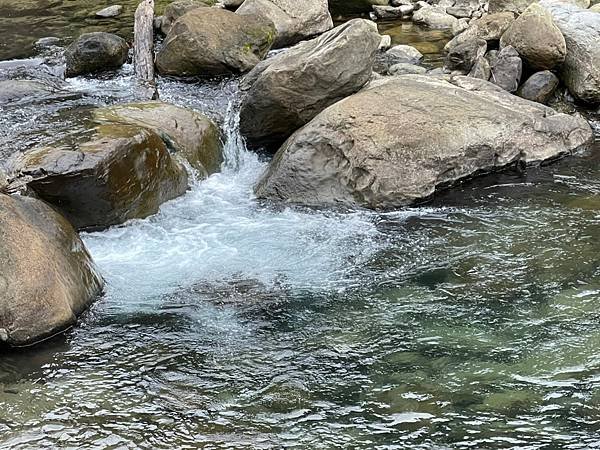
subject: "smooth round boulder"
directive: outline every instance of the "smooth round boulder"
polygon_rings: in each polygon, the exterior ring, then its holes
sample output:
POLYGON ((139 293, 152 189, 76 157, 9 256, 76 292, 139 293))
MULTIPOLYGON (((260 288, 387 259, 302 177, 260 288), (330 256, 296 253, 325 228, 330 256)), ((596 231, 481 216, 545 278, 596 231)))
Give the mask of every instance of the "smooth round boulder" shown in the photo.
POLYGON ((551 14, 543 7, 537 3, 533 3, 514 21, 503 35, 500 41, 501 47, 512 46, 529 66, 536 70, 550 70, 563 63, 566 56, 566 42, 559 28, 555 25, 551 14))
POLYGON ((549 71, 542 71, 534 74, 525 81, 517 91, 517 95, 526 99, 544 104, 548 102, 556 90, 559 84, 559 79, 555 74, 549 71))
POLYGON ((66 68, 65 73, 65 77, 72 77, 85 74, 108 70, 118 69, 127 61, 129 48, 125 40, 118 36, 110 33, 100 32, 93 32, 82 35, 69 45, 65 51, 66 68))
POLYGON ((289 138, 277 153, 255 190, 258 197, 298 204, 323 206, 337 204, 378 209, 392 209, 424 201, 437 191, 462 179, 519 162, 532 163, 567 155, 593 141, 593 132, 583 117, 560 114, 547 107, 514 96, 488 82, 468 77, 454 77, 451 82, 423 75, 403 75, 374 82, 367 88, 329 107, 289 138))
POLYGON ((35 344, 71 327, 82 314, 102 292, 103 280, 96 269, 86 248, 69 222, 48 205, 39 200, 23 196, 10 196, 0 193, 0 279, 0 347, 21 347, 35 344))
POLYGON ((240 15, 221 8, 197 8, 183 15, 172 26, 156 58, 157 70, 164 75, 187 76, 215 76, 246 72, 256 66, 265 56, 271 47, 276 37, 276 30, 274 24, 258 17, 249 15, 240 15))
POLYGON ((162 138, 148 128, 115 122, 105 122, 74 133, 50 146, 34 149, 21 155, 14 164, 14 171, 19 179, 43 199, 54 206, 79 230, 98 230, 136 218, 143 218, 156 213, 161 204, 182 194, 187 190, 187 173, 182 165, 172 158, 162 138))
POLYGON ((202 178, 218 172, 223 161, 223 146, 219 129, 211 119, 193 110, 158 101, 145 102, 116 105, 96 110, 94 114, 97 119, 104 122, 118 122, 141 126, 149 129, 158 134, 174 156, 188 163, 197 170, 202 178))
POLYGON ((264 146, 273 151, 293 132, 309 121, 326 107, 357 91, 371 78, 373 65, 381 38, 374 23, 363 19, 354 19, 312 40, 303 42, 290 49, 263 62, 246 76, 242 84, 243 96, 240 111, 240 129, 249 146, 253 148, 264 146))
POLYGON ((243 4, 237 9, 236 13, 242 15, 255 15, 273 23, 278 32, 273 43, 273 48, 279 48, 289 46, 323 33, 333 28, 333 21, 329 12, 327 0, 304 0, 300 3, 296 0, 245 0, 243 4))

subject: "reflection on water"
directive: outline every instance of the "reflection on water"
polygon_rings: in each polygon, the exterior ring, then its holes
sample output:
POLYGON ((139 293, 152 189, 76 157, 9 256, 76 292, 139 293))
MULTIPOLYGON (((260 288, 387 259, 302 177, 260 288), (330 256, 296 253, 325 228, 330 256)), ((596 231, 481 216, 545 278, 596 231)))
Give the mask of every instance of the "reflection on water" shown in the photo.
MULTIPOLYGON (((267 163, 242 148, 235 126, 236 81, 159 80, 162 99, 203 111, 218 121, 227 137, 227 163, 222 172, 194 185, 188 194, 164 205, 158 215, 83 237, 108 282, 107 293, 69 334, 30 351, 0 355, 0 447, 15 449, 60 448, 312 448, 405 449, 477 448, 580 449, 597 447, 600 442, 600 169, 600 149, 539 169, 495 175, 464 184, 439 196, 429 206, 379 214, 365 211, 320 211, 258 203, 251 190, 267 163)), ((65 88, 81 95, 67 101, 5 108, 0 118, 0 149, 22 150, 66 134, 80 125, 88 107, 132 100, 130 66, 111 79, 71 79, 65 88)))

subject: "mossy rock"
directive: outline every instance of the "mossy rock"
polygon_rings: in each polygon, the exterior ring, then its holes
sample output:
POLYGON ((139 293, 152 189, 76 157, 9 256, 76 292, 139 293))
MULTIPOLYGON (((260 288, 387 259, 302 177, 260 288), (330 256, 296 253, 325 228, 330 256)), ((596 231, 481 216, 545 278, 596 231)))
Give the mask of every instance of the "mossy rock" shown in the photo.
POLYGON ((125 104, 99 109, 94 112, 96 120, 106 122, 120 122, 147 128, 159 135, 173 154, 186 161, 204 177, 219 171, 223 160, 223 146, 220 131, 214 122, 207 117, 190 109, 180 107, 162 102, 152 101, 148 102, 125 104))
POLYGON ((82 130, 50 146, 33 149, 21 156, 16 165, 18 176, 40 197, 54 206, 67 217, 77 229, 95 230, 122 223, 129 219, 146 217, 157 212, 161 204, 182 194, 187 190, 187 173, 184 167, 172 157, 160 136, 149 129, 122 123, 99 123, 94 128, 82 130))

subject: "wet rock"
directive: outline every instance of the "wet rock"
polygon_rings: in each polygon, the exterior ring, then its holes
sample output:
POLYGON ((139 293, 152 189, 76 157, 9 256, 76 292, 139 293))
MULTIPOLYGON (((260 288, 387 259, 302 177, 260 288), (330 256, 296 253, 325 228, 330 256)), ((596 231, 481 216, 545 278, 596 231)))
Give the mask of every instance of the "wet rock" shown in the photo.
POLYGON ((512 46, 506 46, 498 54, 492 66, 492 72, 491 81, 503 89, 509 92, 516 92, 519 86, 522 74, 522 61, 517 51, 512 46))
POLYGON ((329 12, 327 0, 304 0, 300 3, 296 0, 245 0, 236 13, 242 15, 255 15, 273 23, 278 32, 273 43, 273 48, 285 47, 321 34, 333 28, 333 22, 329 12))
POLYGON ((600 103, 600 15, 592 11, 579 9, 575 6, 550 0, 542 0, 539 4, 550 11, 556 24, 565 38, 567 51, 565 62, 561 69, 560 78, 565 83, 569 90, 578 100, 594 104, 600 103))
POLYGON ((446 60, 446 68, 452 71, 457 70, 462 71, 466 73, 470 72, 475 62, 485 55, 487 48, 487 44, 485 40, 481 39, 474 39, 456 46, 448 53, 446 60))
POLYGON ((83 243, 67 220, 42 201, 27 197, 0 194, 0 287, 0 346, 14 347, 32 345, 67 329, 75 323, 79 315, 85 311, 101 292, 103 283, 83 243))
POLYGON ((427 73, 427 69, 424 67, 412 64, 404 63, 399 63, 392 66, 388 69, 388 74, 394 76, 398 75, 413 74, 423 74, 427 73))
POLYGON ((375 58, 381 38, 374 23, 363 19, 354 19, 334 29, 315 39, 301 43, 291 49, 263 62, 247 75, 242 85, 245 94, 242 100, 240 112, 240 130, 251 147, 265 146, 271 148, 278 146, 294 131, 309 121, 326 107, 357 91, 370 79, 375 58))
POLYGON ((159 72, 164 75, 195 76, 211 76, 245 72, 251 69, 262 60, 271 47, 276 35, 274 24, 254 16, 243 16, 220 8, 198 8, 187 13, 174 23, 157 55, 156 62, 159 72))
POLYGON ((344 204, 379 209, 395 208, 423 201, 440 189, 466 177, 501 168, 519 161, 531 163, 565 155, 592 142, 593 134, 589 124, 581 117, 558 114, 549 108, 514 96, 487 82, 467 77, 457 77, 453 83, 422 75, 405 75, 385 79, 329 107, 289 138, 275 156, 267 172, 258 184, 256 192, 259 197, 309 205, 344 204))
POLYGON ((428 6, 420 9, 414 13, 412 19, 414 23, 425 25, 431 28, 438 29, 450 29, 456 26, 458 21, 457 18, 446 13, 444 8, 428 6))
POLYGON ((57 37, 56 37, 48 36, 50 37, 46 37, 38 39, 35 43, 36 46, 42 48, 47 48, 55 46, 60 45, 61 39, 57 37))
POLYGON ((593 6, 590 8, 590 12, 591 11, 595 12, 600 13, 600 4, 597 4, 593 6))
POLYGON ((527 8, 511 25, 503 35, 500 41, 501 47, 512 46, 519 54, 534 70, 549 70, 563 63, 566 56, 566 44, 562 33, 554 23, 552 16, 547 10, 535 2, 527 8))
POLYGON ((182 165, 172 158, 165 144, 157 134, 146 128, 115 122, 96 123, 93 128, 81 130, 47 147, 36 148, 22 155, 14 165, 17 177, 27 182, 27 186, 43 199, 57 208, 78 229, 101 229, 124 222, 129 219, 146 217, 157 212, 161 204, 184 193, 187 188, 187 174, 182 165))
POLYGON ((105 18, 111 18, 119 16, 122 12, 123 10, 123 6, 121 5, 113 5, 105 8, 95 13, 96 17, 105 18))
POLYGON ((549 71, 542 71, 534 74, 524 82, 516 94, 523 98, 544 104, 548 102, 556 90, 559 84, 559 79, 555 74, 549 71))
POLYGON ((129 48, 126 41, 117 35, 101 32, 83 34, 65 49, 66 67, 65 77, 69 77, 101 71, 117 69, 121 67, 127 60, 129 48))
POLYGON ((34 103, 42 103, 54 101, 60 101, 77 98, 82 94, 71 92, 51 84, 38 80, 10 80, 0 80, 0 105, 20 105, 34 103))
POLYGON ((158 101, 147 102, 117 105, 97 110, 94 114, 100 120, 106 122, 118 122, 141 126, 149 129, 158 134, 166 144, 171 153, 184 159, 203 176, 207 176, 219 171, 223 160, 222 149, 222 143, 219 129, 211 119, 190 109, 184 108, 158 101))
POLYGON ((161 32, 165 35, 167 35, 175 21, 188 12, 198 8, 212 6, 214 2, 211 0, 178 0, 170 3, 166 6, 161 20, 160 27, 161 32))

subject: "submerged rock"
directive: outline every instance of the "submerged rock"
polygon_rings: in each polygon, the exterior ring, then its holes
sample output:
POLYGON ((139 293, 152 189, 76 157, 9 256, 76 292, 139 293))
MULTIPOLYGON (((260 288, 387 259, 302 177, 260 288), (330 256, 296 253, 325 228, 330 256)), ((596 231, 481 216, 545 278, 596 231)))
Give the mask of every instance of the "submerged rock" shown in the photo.
POLYGON ((565 38, 567 51, 565 62, 561 69, 561 78, 573 95, 579 100, 595 104, 600 103, 600 14, 589 10, 583 10, 575 6, 553 0, 542 0, 539 4, 550 11, 556 24, 565 38))
POLYGON ((117 105, 95 111, 95 116, 102 121, 111 122, 121 122, 148 128, 160 136, 172 153, 186 161, 202 175, 207 176, 219 171, 223 159, 222 150, 222 143, 219 129, 211 119, 190 109, 184 108, 158 101, 147 102, 117 105))
POLYGON ((236 13, 242 15, 254 15, 274 23, 277 33, 273 44, 273 48, 285 47, 326 32, 333 27, 333 22, 329 12, 327 0, 304 0, 300 2, 296 0, 245 0, 236 13))
POLYGON ((245 72, 250 70, 265 57, 276 37, 276 31, 273 23, 254 16, 243 16, 224 9, 214 8, 197 8, 185 14, 173 24, 156 58, 157 68, 162 75, 196 76, 211 76, 245 72))
POLYGON ((554 23, 552 16, 547 10, 535 2, 525 10, 520 17, 515 20, 503 35, 500 41, 501 47, 512 46, 519 54, 534 70, 550 70, 564 62, 566 54, 566 44, 562 33, 554 23))
POLYGON ((83 74, 92 73, 100 71, 118 69, 126 62, 128 55, 129 48, 126 41, 117 35, 103 32, 84 33, 65 49, 66 68, 65 77, 72 77, 83 74))
POLYGON ((34 344, 65 330, 74 324, 80 314, 86 310, 102 290, 103 281, 95 269, 89 254, 73 228, 65 219, 42 201, 27 197, 0 194, 0 280, 0 346, 16 347, 34 344))
POLYGON ((381 38, 374 23, 363 19, 354 19, 310 41, 304 42, 260 64, 245 78, 242 88, 246 91, 242 101, 240 112, 240 129, 250 146, 278 146, 294 131, 309 121, 325 108, 339 100, 359 90, 371 77, 373 64, 381 38))
POLYGON ((47 83, 41 80, 18 80, 0 80, 0 105, 19 105, 33 103, 40 103, 54 101, 59 101, 81 97, 81 94, 68 91, 60 88, 55 85, 47 83))
POLYGON ((277 154, 255 190, 259 197, 309 205, 344 204, 379 209, 396 208, 425 200, 440 189, 462 179, 519 162, 532 163, 570 154, 580 147, 591 143, 593 135, 589 125, 582 117, 559 114, 547 107, 516 97, 485 81, 467 77, 456 77, 452 83, 426 76, 404 75, 373 83, 370 87, 329 107, 289 138, 277 154))
POLYGON ((27 182, 27 186, 43 199, 49 202, 68 218, 77 229, 100 229, 122 223, 129 219, 146 217, 157 212, 161 204, 184 193, 187 188, 187 174, 183 166, 172 158, 163 140, 150 129, 117 122, 106 122, 64 139, 51 146, 34 149, 22 155, 14 166, 19 179, 27 182))

